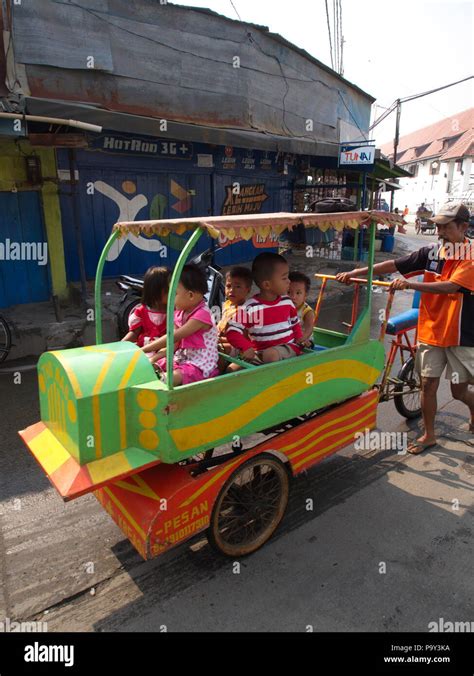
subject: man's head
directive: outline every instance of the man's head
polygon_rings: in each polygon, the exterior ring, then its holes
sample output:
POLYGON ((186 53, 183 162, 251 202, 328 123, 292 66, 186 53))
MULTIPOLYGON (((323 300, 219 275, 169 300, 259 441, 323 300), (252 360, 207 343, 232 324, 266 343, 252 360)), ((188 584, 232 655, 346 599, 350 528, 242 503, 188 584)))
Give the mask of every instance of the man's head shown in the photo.
POLYGON ((267 292, 278 295, 284 295, 288 293, 290 283, 289 278, 289 267, 287 262, 283 256, 273 253, 262 253, 253 260, 252 271, 254 281, 261 291, 267 292))
POLYGON ((447 203, 441 208, 436 216, 429 220, 437 225, 438 237, 445 242, 452 242, 450 243, 460 242, 464 240, 470 217, 470 211, 465 205, 459 204, 447 203))

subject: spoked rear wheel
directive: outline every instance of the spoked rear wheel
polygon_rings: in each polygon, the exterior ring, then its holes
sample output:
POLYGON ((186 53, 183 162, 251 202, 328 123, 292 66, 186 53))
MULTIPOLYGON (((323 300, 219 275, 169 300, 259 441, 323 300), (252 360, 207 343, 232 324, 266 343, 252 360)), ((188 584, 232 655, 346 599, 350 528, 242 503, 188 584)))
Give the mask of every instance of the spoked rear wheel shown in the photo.
POLYGON ((211 545, 226 556, 237 557, 248 555, 260 548, 273 534, 280 522, 287 507, 289 492, 289 475, 283 463, 272 455, 263 453, 250 459, 235 470, 223 487, 215 503, 208 532, 208 538, 211 545))
POLYGON ((10 329, 5 319, 0 315, 0 363, 4 361, 7 357, 9 353, 11 346, 11 334, 10 329))
POLYGON ((395 392, 394 401, 395 406, 400 415, 408 419, 415 419, 421 416, 421 379, 419 374, 415 368, 415 360, 411 355, 403 365, 398 375, 398 379, 404 382, 402 384, 396 385, 394 389, 395 392))

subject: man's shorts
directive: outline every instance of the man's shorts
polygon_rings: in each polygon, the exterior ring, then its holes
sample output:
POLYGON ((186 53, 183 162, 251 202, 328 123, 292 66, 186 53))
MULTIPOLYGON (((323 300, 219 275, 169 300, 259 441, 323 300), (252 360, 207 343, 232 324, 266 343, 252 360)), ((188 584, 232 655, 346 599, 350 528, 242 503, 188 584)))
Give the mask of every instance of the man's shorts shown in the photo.
POLYGON ((460 384, 465 383, 474 384, 474 347, 459 346, 445 347, 434 346, 422 343, 417 347, 415 367, 422 377, 429 378, 440 378, 446 366, 446 378, 454 384, 460 384))

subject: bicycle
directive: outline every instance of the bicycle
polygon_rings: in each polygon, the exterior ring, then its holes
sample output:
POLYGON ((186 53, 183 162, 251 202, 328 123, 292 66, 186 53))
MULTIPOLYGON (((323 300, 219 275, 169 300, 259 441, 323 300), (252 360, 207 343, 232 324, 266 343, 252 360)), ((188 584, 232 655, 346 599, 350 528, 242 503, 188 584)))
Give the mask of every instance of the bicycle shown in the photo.
POLYGON ((386 334, 395 336, 391 341, 390 350, 382 380, 379 386, 380 396, 380 401, 387 401, 392 398, 399 414, 407 419, 415 419, 421 417, 421 378, 415 367, 415 362, 417 346, 417 332, 420 296, 420 292, 415 292, 411 309, 393 317, 389 318, 394 292, 390 289, 385 314, 385 320, 382 324, 380 338, 384 338, 386 334), (400 355, 402 365, 396 377, 390 376, 398 351, 400 355), (409 335, 409 331, 415 331, 412 341, 409 335), (405 359, 405 352, 409 352, 409 356, 405 359))
POLYGON ((11 345, 11 331, 7 322, 5 318, 0 314, 0 363, 6 360, 10 351, 11 345))
MULTIPOLYGON (((412 309, 390 318, 390 313, 395 292, 390 287, 390 283, 383 281, 372 281, 373 286, 387 288, 388 296, 385 312, 385 319, 382 323, 378 341, 383 342, 386 335, 393 335, 388 357, 383 373, 381 382, 377 386, 379 393, 379 401, 383 402, 392 399, 398 412, 407 419, 415 419, 421 416, 421 379, 415 368, 415 362, 417 342, 418 309, 420 296, 419 292, 415 292, 412 309), (402 365, 396 377, 390 375, 398 352, 400 354, 402 365), (414 339, 410 340, 409 332, 415 331, 414 339), (406 351, 409 355, 406 359, 406 351)), ((351 331, 357 320, 361 285, 367 284, 367 279, 351 279, 355 283, 351 322, 341 322, 351 331)), ((318 300, 315 309, 315 322, 319 316, 322 300, 328 280, 336 280, 335 275, 316 274, 315 277, 322 279, 318 300)))

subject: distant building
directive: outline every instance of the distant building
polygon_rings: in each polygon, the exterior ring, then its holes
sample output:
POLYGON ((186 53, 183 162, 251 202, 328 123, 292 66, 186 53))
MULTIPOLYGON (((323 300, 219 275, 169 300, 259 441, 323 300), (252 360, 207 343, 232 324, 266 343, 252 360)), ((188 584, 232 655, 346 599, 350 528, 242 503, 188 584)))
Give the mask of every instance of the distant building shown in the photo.
MULTIPOLYGON (((412 213, 420 203, 424 202, 436 211, 442 203, 451 200, 461 200, 470 204, 474 204, 474 176, 473 172, 474 138, 473 128, 474 120, 474 107, 449 117, 400 138, 396 161, 398 165, 409 171, 414 178, 400 178, 401 189, 396 194, 396 206, 403 209, 406 203, 412 213)), ((381 146, 381 152, 393 160, 393 143, 388 143, 381 146)))

